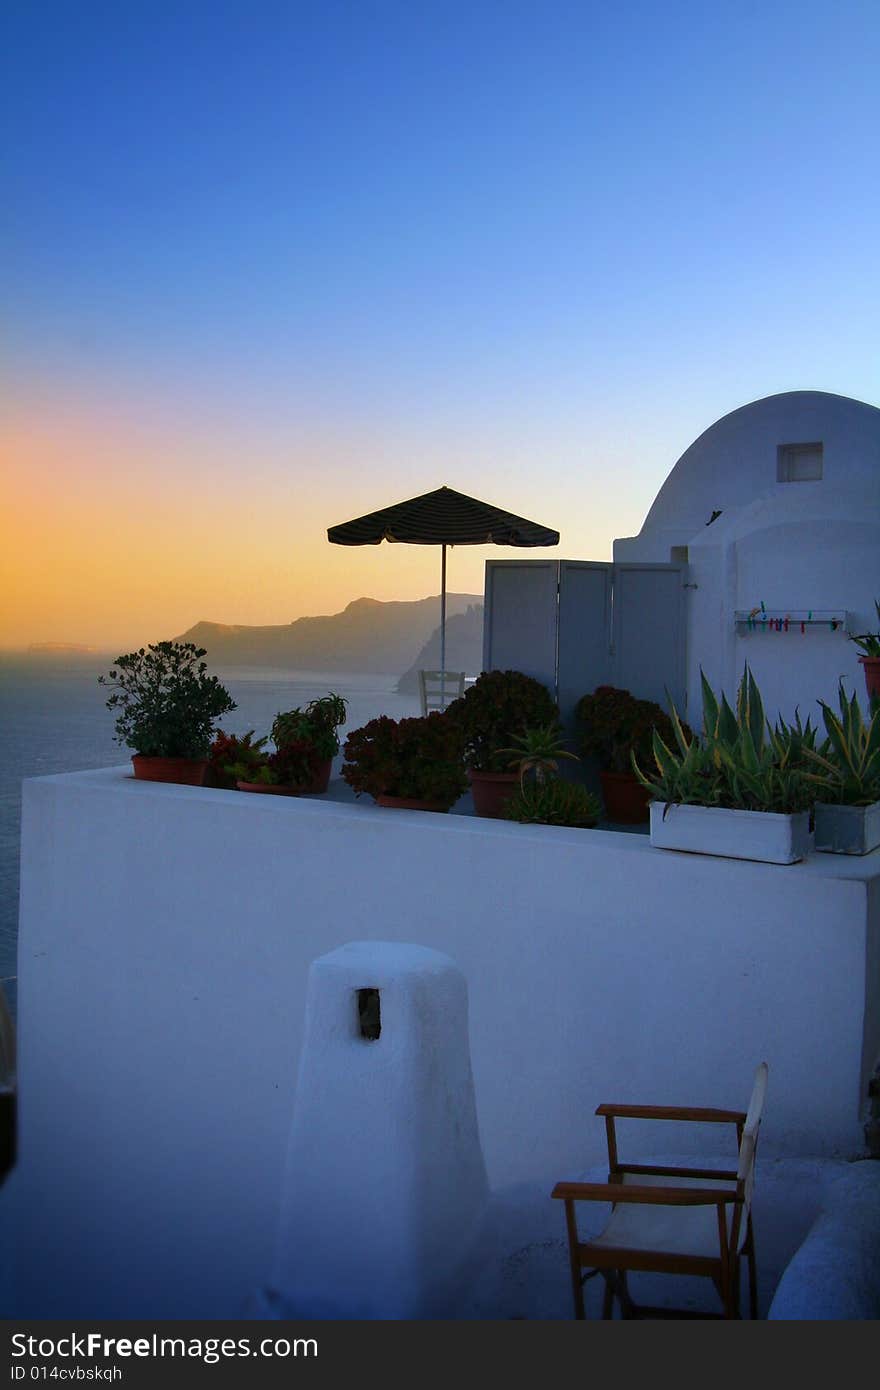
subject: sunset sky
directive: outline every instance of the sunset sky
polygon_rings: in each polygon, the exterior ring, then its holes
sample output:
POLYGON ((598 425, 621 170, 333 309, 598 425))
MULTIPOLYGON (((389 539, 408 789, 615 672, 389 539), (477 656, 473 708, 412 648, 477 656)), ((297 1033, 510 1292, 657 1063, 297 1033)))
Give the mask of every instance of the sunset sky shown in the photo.
MULTIPOLYGON (((61 640, 122 648, 173 635, 199 620, 270 624, 341 609, 352 597, 417 598, 439 591, 439 553, 430 547, 330 547, 326 527, 445 483, 560 530, 559 557, 608 559, 613 537, 635 533, 675 458, 718 416, 774 391, 815 387, 879 404, 880 10, 875 0, 627 3, 413 0, 189 0, 7 0, 2 44, 3 209, 0 262, 4 308, 0 568, 0 647, 61 640)), ((451 552, 449 588, 480 593, 485 560, 522 553, 481 547, 451 552)))

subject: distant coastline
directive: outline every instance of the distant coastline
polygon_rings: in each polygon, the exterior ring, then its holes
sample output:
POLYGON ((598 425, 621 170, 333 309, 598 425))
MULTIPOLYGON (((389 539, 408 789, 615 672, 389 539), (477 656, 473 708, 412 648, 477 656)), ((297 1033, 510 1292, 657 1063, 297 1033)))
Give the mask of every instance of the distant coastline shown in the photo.
POLYGON ((93 654, 99 652, 97 647, 85 644, 65 642, 40 642, 28 644, 27 653, 38 655, 42 653, 54 655, 67 653, 78 654, 93 654))

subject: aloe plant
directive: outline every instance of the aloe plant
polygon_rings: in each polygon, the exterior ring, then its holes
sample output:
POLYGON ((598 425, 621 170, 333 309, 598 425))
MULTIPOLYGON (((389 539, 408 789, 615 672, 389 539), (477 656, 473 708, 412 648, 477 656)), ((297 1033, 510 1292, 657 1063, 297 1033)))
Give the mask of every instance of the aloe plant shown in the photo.
POLYGON ((815 799, 814 781, 805 773, 803 761, 807 744, 816 737, 810 725, 787 726, 782 720, 775 731, 770 728, 756 681, 746 663, 737 694, 735 711, 722 693, 719 701, 701 670, 703 725, 701 735, 689 737, 671 700, 670 715, 677 748, 669 748, 655 728, 652 748, 657 772, 647 775, 632 757, 635 775, 657 801, 769 812, 791 813, 807 809, 815 799))
POLYGON ((534 772, 536 782, 543 782, 547 774, 558 771, 558 759, 579 761, 578 757, 564 747, 564 739, 557 723, 551 723, 527 727, 520 735, 510 735, 514 746, 497 750, 499 754, 512 755, 510 766, 518 771, 522 788, 527 773, 534 772))
POLYGON ((828 739, 821 750, 804 748, 806 758, 819 770, 807 775, 822 788, 819 799, 848 805, 863 806, 880 800, 880 707, 874 708, 870 720, 865 723, 855 694, 849 700, 841 681, 838 692, 839 715, 826 702, 820 701, 828 739))

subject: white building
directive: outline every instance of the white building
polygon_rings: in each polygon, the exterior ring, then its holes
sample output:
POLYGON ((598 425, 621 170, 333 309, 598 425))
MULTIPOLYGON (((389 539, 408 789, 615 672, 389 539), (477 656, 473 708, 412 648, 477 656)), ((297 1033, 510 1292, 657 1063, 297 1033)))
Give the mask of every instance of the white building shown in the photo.
POLYGON ((757 679, 771 717, 776 709, 790 718, 796 706, 817 716, 816 698, 835 702, 839 677, 864 697, 864 683, 855 645, 846 640, 846 632, 877 631, 874 599, 880 596, 880 409, 852 399, 818 391, 795 391, 768 397, 734 410, 706 430, 682 455, 654 500, 639 535, 614 541, 614 563, 687 563, 686 652, 688 707, 693 716, 701 709, 699 669, 731 696, 747 659, 757 679))

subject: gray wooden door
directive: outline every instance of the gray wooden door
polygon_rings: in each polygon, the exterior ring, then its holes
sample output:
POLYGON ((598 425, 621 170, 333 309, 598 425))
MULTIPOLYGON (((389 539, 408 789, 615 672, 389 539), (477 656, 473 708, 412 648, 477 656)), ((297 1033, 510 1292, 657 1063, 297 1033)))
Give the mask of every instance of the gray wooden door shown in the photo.
POLYGON ((516 561, 488 561, 486 567, 483 645, 483 670, 519 670, 543 682, 554 696, 556 685, 556 653, 558 614, 558 581, 559 562, 555 560, 516 561))
POLYGON ((613 683, 612 622, 613 567, 610 562, 560 561, 556 688, 562 723, 567 729, 572 726, 574 708, 580 698, 600 685, 613 683))
POLYGON ((483 669, 517 669, 543 681, 557 698, 563 723, 569 727, 578 698, 602 684, 612 684, 667 707, 667 689, 683 712, 686 686, 684 586, 687 566, 681 564, 511 560, 486 562, 483 669))
POLYGON ((656 563, 619 563, 615 566, 613 600, 613 653, 614 685, 631 691, 640 698, 653 700, 668 709, 667 690, 681 713, 685 710, 686 688, 684 584, 687 576, 685 565, 656 563))

